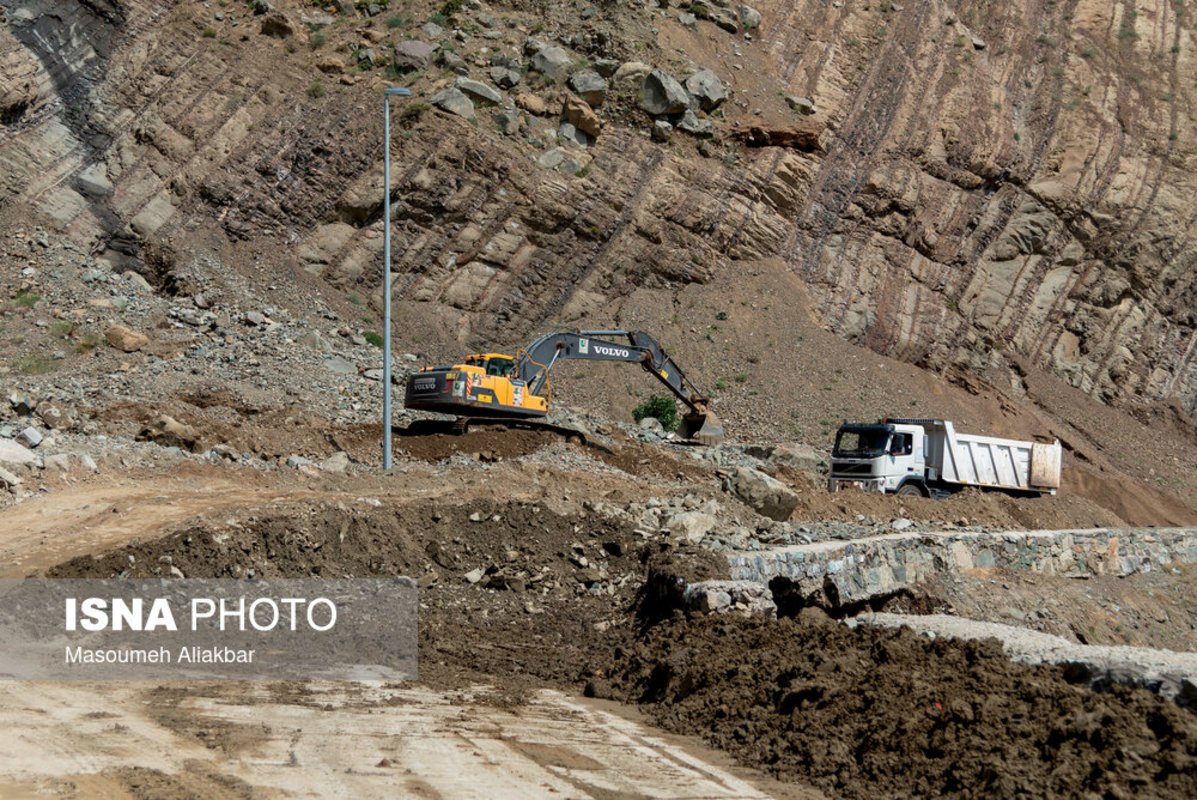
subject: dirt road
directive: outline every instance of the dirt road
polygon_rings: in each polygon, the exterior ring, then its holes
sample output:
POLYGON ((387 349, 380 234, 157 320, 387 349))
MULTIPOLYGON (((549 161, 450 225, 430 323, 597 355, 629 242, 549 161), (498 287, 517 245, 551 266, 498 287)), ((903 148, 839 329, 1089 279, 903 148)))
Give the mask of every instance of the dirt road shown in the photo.
MULTIPOLYGON (((687 739, 666 735, 601 708, 600 704, 545 690, 514 706, 484 687, 458 692, 438 692, 418 687, 353 684, 193 684, 171 687, 131 684, 11 684, 0 687, 0 725, 15 733, 0 742, 0 796, 23 800, 47 795, 94 800, 135 797, 200 797, 217 800, 287 796, 299 798, 440 798, 501 800, 537 797, 570 798, 695 798, 759 800, 773 796, 723 764, 724 758, 687 739)), ((815 799, 821 795, 789 788, 782 797, 815 799)))

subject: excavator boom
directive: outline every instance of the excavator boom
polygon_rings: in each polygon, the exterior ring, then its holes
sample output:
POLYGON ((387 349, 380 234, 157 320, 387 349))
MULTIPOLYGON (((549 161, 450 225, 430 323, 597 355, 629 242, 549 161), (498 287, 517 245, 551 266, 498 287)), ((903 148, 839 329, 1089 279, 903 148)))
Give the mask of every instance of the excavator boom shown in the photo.
POLYGON ((452 414, 461 417, 481 415, 524 419, 544 417, 549 409, 549 374, 560 359, 637 362, 666 386, 690 410, 683 417, 682 436, 706 444, 713 444, 723 440, 724 434, 720 421, 709 409, 709 399, 699 391, 653 337, 641 331, 601 330, 597 331, 566 331, 544 334, 519 350, 514 358, 498 354, 469 356, 464 364, 428 368, 409 377, 406 396, 406 407, 452 414), (626 342, 614 341, 607 337, 627 338, 626 342))

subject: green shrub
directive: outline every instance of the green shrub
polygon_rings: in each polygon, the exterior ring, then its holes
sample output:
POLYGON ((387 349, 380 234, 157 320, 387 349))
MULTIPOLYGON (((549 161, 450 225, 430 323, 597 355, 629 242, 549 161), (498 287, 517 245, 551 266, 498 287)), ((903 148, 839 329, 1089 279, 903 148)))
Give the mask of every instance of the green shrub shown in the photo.
POLYGON ((310 84, 307 90, 308 95, 313 98, 322 98, 326 93, 326 88, 320 79, 316 79, 310 84))
POLYGON ((679 421, 676 400, 670 396, 654 394, 632 410, 634 421, 639 422, 647 417, 653 417, 659 420, 666 431, 671 431, 677 428, 679 421))
POLYGON ((310 41, 310 46, 313 50, 322 47, 327 41, 327 36, 324 32, 320 32, 313 35, 310 41))
POLYGON ((205 38, 215 38, 217 34, 216 28, 208 27, 203 30, 202 35, 205 38))
POLYGON ((367 331, 363 333, 363 335, 367 342, 377 347, 382 347, 384 342, 383 336, 375 331, 367 331))
POLYGON ((744 383, 749 379, 750 375, 748 372, 741 372, 733 375, 733 380, 739 383, 744 383))
POLYGON ((423 113, 431 109, 430 104, 416 101, 406 104, 399 113, 399 120, 405 122, 419 119, 423 113))
POLYGON ((19 308, 32 308, 43 298, 31 292, 25 291, 18 294, 15 299, 15 305, 19 308))
POLYGON ((50 373, 57 369, 57 363, 52 359, 44 355, 31 355, 15 363, 17 370, 20 374, 31 375, 38 375, 50 373))

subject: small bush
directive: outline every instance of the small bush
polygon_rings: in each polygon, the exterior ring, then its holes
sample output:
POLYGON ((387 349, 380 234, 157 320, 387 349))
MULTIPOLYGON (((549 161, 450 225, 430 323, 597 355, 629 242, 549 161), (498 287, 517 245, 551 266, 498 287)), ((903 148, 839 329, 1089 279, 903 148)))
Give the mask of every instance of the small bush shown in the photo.
POLYGON ((441 7, 440 13, 448 17, 461 11, 464 5, 464 0, 446 0, 441 7))
POLYGON ((313 35, 310 41, 310 47, 314 50, 319 48, 327 42, 327 37, 325 33, 320 32, 313 35))
POLYGON ((585 178, 590 174, 591 170, 591 166, 592 162, 588 162, 587 164, 578 170, 575 174, 576 177, 581 178, 585 178))
POLYGON ((382 347, 384 343, 384 339, 382 335, 374 331, 367 331, 363 333, 363 335, 367 342, 377 347, 382 347))
POLYGON ((431 109, 430 104, 423 102, 410 102, 403 107, 399 114, 400 121, 406 122, 420 119, 423 113, 431 109))
POLYGON ((99 335, 94 333, 85 333, 75 345, 74 350, 77 353, 83 354, 91 351, 100 343, 101 339, 99 335))
POLYGON ((356 305, 362 306, 365 302, 363 298, 359 295, 355 293, 350 293, 347 297, 348 301, 356 305))
POLYGON ((399 28, 403 26, 404 22, 403 17, 396 15, 390 17, 387 21, 387 27, 391 29, 399 28))
POLYGON ((75 324, 68 321, 62 320, 54 323, 50 326, 50 334, 55 337, 60 338, 69 338, 73 332, 75 324))
POLYGON ((716 381, 715 386, 716 390, 723 390, 727 388, 727 381, 721 378, 716 381))
POLYGON ((40 296, 30 292, 21 292, 16 297, 14 301, 16 307, 21 308, 32 308, 42 299, 40 296))
POLYGON ((747 372, 740 372, 733 376, 733 380, 738 383, 744 383, 748 381, 751 375, 747 372))
POLYGON ((720 321, 727 320, 729 317, 728 312, 724 311, 720 311, 715 314, 715 319, 720 321))
POLYGON ((327 90, 321 80, 317 79, 310 84, 307 89, 307 93, 310 97, 318 99, 325 96, 327 90))
POLYGON ((54 371, 58 366, 54 359, 41 355, 31 355, 19 361, 15 365, 19 373, 27 375, 40 375, 49 373, 54 371))
POLYGON ((679 421, 676 400, 669 396, 655 394, 633 409, 633 418, 637 423, 647 417, 653 417, 659 420, 666 431, 676 430, 679 421))
POLYGON ((203 30, 202 35, 205 38, 215 38, 217 34, 216 28, 208 27, 203 30))

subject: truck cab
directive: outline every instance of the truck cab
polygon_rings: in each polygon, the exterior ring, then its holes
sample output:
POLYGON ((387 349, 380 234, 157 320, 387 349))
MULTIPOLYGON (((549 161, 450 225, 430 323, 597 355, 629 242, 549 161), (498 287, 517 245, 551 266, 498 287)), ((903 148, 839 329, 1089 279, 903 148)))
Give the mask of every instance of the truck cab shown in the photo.
POLYGON ((922 427, 909 424, 879 423, 853 423, 843 425, 837 433, 832 455, 828 487, 830 491, 852 488, 878 492, 926 495, 925 433, 922 427))
POLYGON ((846 423, 838 430, 833 450, 828 487, 832 492, 851 487, 871 491, 942 498, 967 487, 1001 491, 1022 496, 1056 494, 1060 485, 1062 451, 1060 442, 1023 441, 990 436, 957 432, 951 421, 939 419, 886 418, 874 423, 846 423))

